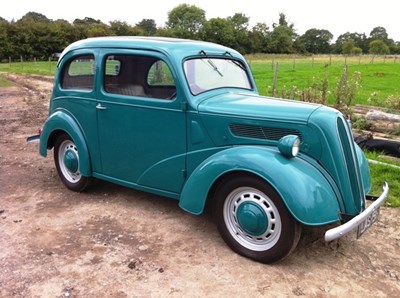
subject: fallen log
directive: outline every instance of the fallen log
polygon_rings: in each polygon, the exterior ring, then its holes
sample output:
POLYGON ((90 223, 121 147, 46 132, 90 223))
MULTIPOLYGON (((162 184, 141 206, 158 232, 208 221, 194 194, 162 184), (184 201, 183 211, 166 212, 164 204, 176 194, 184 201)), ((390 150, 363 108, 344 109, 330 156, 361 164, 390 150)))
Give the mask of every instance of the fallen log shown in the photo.
POLYGON ((381 111, 375 110, 371 110, 373 111, 368 111, 365 116, 367 120, 374 121, 378 121, 380 120, 385 121, 396 122, 400 122, 400 115, 388 113, 381 111))

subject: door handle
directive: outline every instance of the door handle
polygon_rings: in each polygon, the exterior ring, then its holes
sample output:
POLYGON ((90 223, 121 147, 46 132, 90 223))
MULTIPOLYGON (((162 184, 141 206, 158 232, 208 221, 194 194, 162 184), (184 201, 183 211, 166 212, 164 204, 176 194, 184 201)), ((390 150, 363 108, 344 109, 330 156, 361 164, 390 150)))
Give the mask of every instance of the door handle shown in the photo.
POLYGON ((103 106, 99 103, 96 105, 96 109, 101 110, 106 110, 107 108, 103 106))

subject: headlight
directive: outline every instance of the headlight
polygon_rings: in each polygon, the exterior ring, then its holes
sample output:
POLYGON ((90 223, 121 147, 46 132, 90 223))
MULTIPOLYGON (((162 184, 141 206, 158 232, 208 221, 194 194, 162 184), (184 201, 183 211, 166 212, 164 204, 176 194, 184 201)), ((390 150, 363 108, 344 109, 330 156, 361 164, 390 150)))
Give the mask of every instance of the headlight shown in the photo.
POLYGON ((279 140, 278 147, 278 148, 282 155, 283 155, 288 158, 290 158, 295 157, 298 153, 300 149, 300 139, 298 136, 294 135, 288 135, 283 137, 279 140))

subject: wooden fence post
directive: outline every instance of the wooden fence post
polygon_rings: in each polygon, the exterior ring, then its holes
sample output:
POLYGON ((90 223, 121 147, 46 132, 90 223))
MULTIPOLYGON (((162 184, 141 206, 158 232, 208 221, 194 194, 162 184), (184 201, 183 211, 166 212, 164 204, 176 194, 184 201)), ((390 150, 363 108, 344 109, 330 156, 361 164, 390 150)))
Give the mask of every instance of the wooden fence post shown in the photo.
POLYGON ((296 63, 296 59, 294 54, 293 56, 293 60, 292 69, 295 70, 296 63))
POLYGON ((273 83, 272 90, 272 95, 274 98, 275 94, 276 88, 278 76, 279 67, 279 63, 277 61, 274 73, 273 83))

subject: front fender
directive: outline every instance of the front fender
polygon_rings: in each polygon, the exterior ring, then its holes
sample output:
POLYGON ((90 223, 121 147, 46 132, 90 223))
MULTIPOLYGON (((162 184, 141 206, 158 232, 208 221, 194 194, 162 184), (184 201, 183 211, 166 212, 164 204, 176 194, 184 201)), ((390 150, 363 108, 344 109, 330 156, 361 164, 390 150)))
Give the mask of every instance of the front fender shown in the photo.
POLYGON ((91 176, 91 170, 89 152, 86 142, 85 138, 79 126, 76 122, 71 116, 66 113, 62 111, 57 111, 49 116, 44 125, 41 133, 40 138, 39 152, 41 156, 46 157, 47 155, 47 149, 51 148, 53 144, 50 143, 50 139, 54 137, 53 133, 64 132, 68 134, 72 139, 78 148, 79 156, 80 171, 82 175, 87 176, 91 176))
POLYGON ((276 150, 271 148, 256 146, 243 146, 226 149, 211 156, 197 167, 190 176, 184 186, 181 196, 179 206, 183 209, 194 214, 199 214, 203 212, 208 193, 217 179, 230 172, 239 171, 251 173, 258 176, 268 182, 278 192, 291 214, 300 222, 307 225, 321 225, 338 221, 339 208, 338 199, 332 187, 321 171, 303 159, 298 158, 287 159, 276 150))

